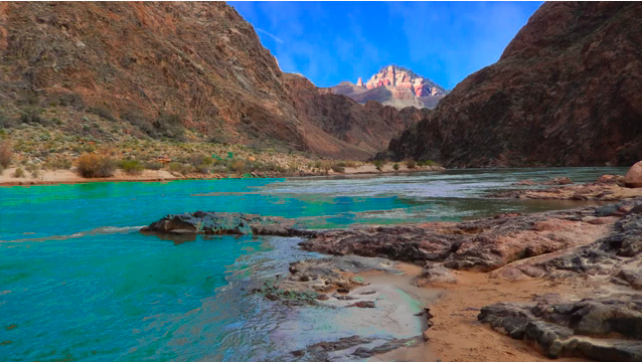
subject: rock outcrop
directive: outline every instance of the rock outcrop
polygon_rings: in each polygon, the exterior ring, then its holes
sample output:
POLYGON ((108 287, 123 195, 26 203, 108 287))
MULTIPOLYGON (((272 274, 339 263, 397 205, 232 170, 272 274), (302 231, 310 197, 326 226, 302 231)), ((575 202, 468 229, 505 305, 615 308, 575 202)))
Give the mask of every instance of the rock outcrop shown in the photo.
POLYGON ((436 160, 448 167, 534 166, 544 165, 557 166, 619 165, 628 166, 642 159, 642 79, 642 55, 639 51, 639 40, 642 29, 642 3, 616 3, 548 2, 539 8, 506 48, 499 61, 470 75, 455 87, 429 116, 391 141, 388 152, 378 155, 396 160, 407 158, 436 160))
POLYGON ((418 75, 406 68, 400 67, 394 65, 390 65, 382 68, 379 72, 375 74, 365 83, 359 78, 356 85, 349 82, 344 82, 331 88, 334 93, 345 95, 360 103, 365 103, 368 101, 375 100, 385 105, 389 105, 400 109, 411 106, 418 108, 434 108, 441 99, 448 93, 444 88, 427 78, 418 75))

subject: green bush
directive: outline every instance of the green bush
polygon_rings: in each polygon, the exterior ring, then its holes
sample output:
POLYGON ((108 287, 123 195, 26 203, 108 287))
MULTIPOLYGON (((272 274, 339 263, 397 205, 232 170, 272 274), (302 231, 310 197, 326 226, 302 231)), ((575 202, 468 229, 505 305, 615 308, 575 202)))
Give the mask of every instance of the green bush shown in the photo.
POLYGON ((406 161, 406 165, 408 169, 414 169, 416 166, 416 162, 413 160, 411 159, 406 161))
POLYGON ((11 164, 12 156, 13 156, 12 147, 11 141, 7 140, 4 140, 0 141, 0 165, 6 168, 11 164))
POLYGON ((416 166, 419 167, 424 167, 425 165, 426 164, 422 161, 418 161, 420 162, 417 162, 416 166))
POLYGON ((393 169, 395 170, 399 170, 400 167, 398 163, 394 163, 396 164, 393 164, 393 169))
POLYGON ((77 170, 80 175, 85 178, 106 177, 111 177, 116 169, 118 164, 109 157, 107 156, 101 156, 93 154, 84 154, 77 159, 77 170))
POLYGON ((373 163, 377 170, 382 171, 383 166, 385 165, 384 161, 378 160, 374 160, 373 163))
POLYGON ((13 177, 18 178, 23 178, 25 176, 25 172, 23 168, 19 167, 14 172, 13 177))
POLYGON ((133 175, 137 175, 142 173, 145 168, 143 164, 140 162, 136 160, 124 160, 120 162, 120 168, 124 170, 127 174, 133 175))
POLYGON ((331 167, 333 171, 333 172, 340 173, 344 173, 345 171, 345 167, 340 165, 345 165, 345 164, 340 162, 340 163, 333 164, 331 167))
POLYGON ((38 107, 26 107, 21 110, 20 119, 21 123, 35 123, 45 125, 47 124, 47 121, 41 117, 42 109, 38 107))
POLYGON ((358 167, 358 166, 357 162, 351 161, 346 161, 345 163, 345 167, 352 168, 358 167))
POLYGON ((177 162, 172 162, 169 164, 169 168, 171 172, 177 172, 181 174, 186 175, 192 172, 193 172, 194 168, 193 166, 189 164, 185 164, 177 162))
POLYGON ((16 120, 12 119, 1 110, 0 111, 0 128, 8 128, 15 127, 17 124, 16 120))
POLYGON ((149 161, 150 162, 145 162, 143 165, 145 169, 154 170, 159 170, 163 168, 163 164, 161 162, 149 161))

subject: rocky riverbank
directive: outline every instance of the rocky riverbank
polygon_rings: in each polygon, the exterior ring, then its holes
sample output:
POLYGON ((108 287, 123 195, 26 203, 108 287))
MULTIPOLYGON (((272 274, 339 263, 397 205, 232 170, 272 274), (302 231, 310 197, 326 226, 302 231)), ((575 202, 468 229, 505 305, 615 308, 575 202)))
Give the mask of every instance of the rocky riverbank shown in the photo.
POLYGON ((615 201, 627 198, 642 196, 642 188, 626 187, 625 177, 618 175, 603 175, 594 182, 585 184, 575 184, 568 178, 558 178, 539 184, 531 180, 526 180, 513 184, 513 186, 519 186, 536 187, 542 185, 556 185, 548 188, 538 188, 518 189, 499 192, 488 195, 491 198, 510 198, 523 199, 546 200, 584 200, 607 201, 615 201))
MULTIPOLYGON (((385 306, 366 289, 369 285, 362 275, 370 273, 390 273, 402 265, 411 283, 426 290, 444 290, 443 295, 419 316, 429 329, 422 335, 427 344, 410 343, 418 348, 401 347, 410 341, 380 341, 376 347, 348 343, 345 352, 353 356, 372 357, 377 361, 405 358, 412 360, 425 353, 445 361, 485 361, 490 356, 508 361, 539 361, 539 351, 550 357, 578 357, 601 361, 642 361, 641 331, 642 313, 642 197, 622 200, 614 204, 524 215, 508 214, 473 221, 378 227, 364 227, 341 230, 303 230, 289 220, 251 215, 204 213, 171 215, 149 226, 145 231, 191 234, 250 233, 260 235, 302 236, 308 238, 299 244, 305 250, 336 255, 332 258, 306 260, 291 264, 289 274, 269 281, 252 292, 265 294, 266 298, 292 305, 317 305, 378 311, 385 306), (509 335, 494 334, 493 330, 509 335)), ((325 347, 311 346, 307 350, 293 351, 293 356, 308 356, 326 352, 325 347)))

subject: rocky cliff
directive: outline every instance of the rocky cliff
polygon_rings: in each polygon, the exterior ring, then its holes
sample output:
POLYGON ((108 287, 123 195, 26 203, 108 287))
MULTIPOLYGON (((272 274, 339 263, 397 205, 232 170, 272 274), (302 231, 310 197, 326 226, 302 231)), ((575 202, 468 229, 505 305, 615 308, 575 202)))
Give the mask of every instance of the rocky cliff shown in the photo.
MULTIPOLYGON (((319 112, 330 112, 352 102, 339 96, 324 98, 323 111, 301 109, 301 96, 291 88, 270 52, 262 47, 254 29, 231 7, 223 3, 137 3, 123 2, 79 3, 28 3, 0 2, 0 128, 18 127, 22 123, 38 123, 59 129, 74 137, 92 136, 96 141, 119 139, 124 137, 181 139, 241 144, 285 150, 300 150, 330 157, 365 158, 384 148, 387 141, 379 136, 392 137, 392 131, 369 135, 357 132, 341 139, 326 131, 327 121, 317 124, 319 112)), ((358 119, 377 128, 381 118, 367 119, 371 112, 364 109, 358 119)), ((337 116, 329 115, 340 128, 351 129, 352 125, 346 124, 337 116)))
POLYGON ((638 3, 544 3, 507 47, 498 62, 469 76, 441 101, 433 113, 404 132, 401 137, 391 141, 388 152, 378 157, 427 159, 438 160, 448 166, 466 167, 513 166, 571 166, 630 165, 642 158, 642 55, 639 44, 642 34, 642 5, 638 3))
POLYGON ((345 95, 355 100, 360 103, 364 103, 371 100, 377 101, 383 104, 401 108, 412 106, 418 108, 434 108, 447 92, 444 88, 427 78, 418 75, 406 68, 400 67, 394 65, 390 65, 382 68, 379 72, 375 74, 364 84, 361 78, 358 79, 356 84, 345 82, 331 88, 334 93, 345 95))
POLYGON ((323 133, 310 140, 315 149, 328 150, 338 154, 351 153, 366 158, 387 147, 389 140, 410 125, 416 123, 431 112, 427 109, 420 109, 409 107, 399 110, 390 106, 383 106, 380 102, 370 101, 362 105, 351 99, 342 95, 333 94, 330 90, 317 88, 308 80, 302 76, 286 73, 284 76, 286 87, 290 92, 294 100, 293 106, 301 113, 303 118, 318 127, 323 133), (323 134, 330 135, 347 144, 344 151, 333 149, 323 134))

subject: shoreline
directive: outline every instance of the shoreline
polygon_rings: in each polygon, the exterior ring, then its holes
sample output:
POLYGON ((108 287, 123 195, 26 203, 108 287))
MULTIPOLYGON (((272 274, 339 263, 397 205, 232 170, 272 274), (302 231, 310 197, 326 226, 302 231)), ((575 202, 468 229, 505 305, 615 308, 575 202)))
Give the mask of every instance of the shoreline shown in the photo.
POLYGON ((166 170, 146 170, 138 175, 130 175, 118 169, 114 176, 105 178, 85 178, 80 176, 72 170, 45 171, 41 177, 37 179, 9 177, 14 172, 14 168, 6 169, 0 176, 0 187, 70 184, 77 184, 111 182, 164 182, 186 180, 210 180, 256 178, 299 178, 322 177, 340 177, 406 174, 421 172, 437 172, 447 170, 440 167, 429 167, 410 169, 405 167, 395 170, 388 165, 381 171, 376 170, 372 164, 353 168, 346 168, 344 173, 329 172, 328 174, 303 172, 296 173, 280 174, 273 172, 256 172, 245 174, 217 174, 178 176, 166 170), (243 177, 248 174, 251 177, 243 177))
MULTIPOLYGON (((425 306, 423 314, 414 314, 414 318, 427 318, 428 329, 414 340, 390 340, 379 348, 357 343, 345 348, 342 353, 360 353, 374 361, 439 359, 443 362, 481 361, 538 362, 550 353, 548 342, 536 338, 552 338, 549 332, 525 340, 521 335, 504 335, 511 327, 488 326, 488 313, 501 313, 490 320, 508 324, 515 321, 502 318, 513 309, 561 305, 578 306, 551 310, 574 311, 588 303, 602 309, 642 299, 642 251, 634 245, 642 245, 642 196, 614 204, 528 214, 501 214, 494 217, 456 223, 436 222, 417 225, 380 226, 316 231, 288 227, 279 218, 260 217, 249 220, 252 234, 304 237, 299 246, 304 250, 330 255, 320 260, 303 260, 290 264, 289 273, 258 291, 268 299, 302 307, 329 302, 341 307, 375 308, 372 315, 376 316, 377 308, 385 308, 382 301, 363 295, 366 283, 400 289, 425 306), (403 276, 389 274, 392 268, 403 271, 403 276)), ((555 343, 568 351, 554 357, 566 362, 579 362, 601 353, 595 349, 608 348, 613 354, 628 353, 642 356, 642 345, 636 343, 639 337, 622 326, 626 342, 612 338, 612 332, 595 331, 593 340, 586 340, 582 331, 577 332, 560 317, 534 317, 526 308, 520 323, 558 333, 555 343)), ((238 232, 234 224, 225 223, 222 229, 207 229, 220 221, 220 214, 196 212, 190 215, 168 216, 151 226, 158 232, 204 234, 238 232), (200 225, 204 228, 190 229, 185 226, 200 225)), ((624 323, 606 317, 589 325, 608 326, 624 323)), ((636 315, 635 302, 622 311, 636 315)), ((313 346, 297 352, 302 356, 315 350, 313 346)), ((578 318, 594 318, 584 312, 578 318)), ((336 347, 341 341, 328 342, 336 347)), ((642 308, 638 317, 642 323, 642 308)), ((235 214, 229 214, 237 223, 235 214)), ((383 322, 375 319, 373 325, 383 322)))

